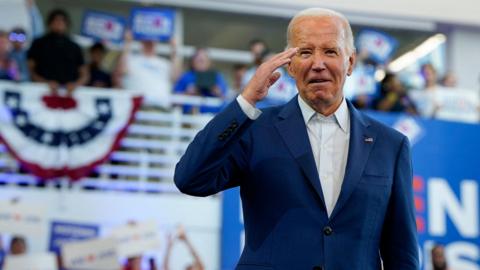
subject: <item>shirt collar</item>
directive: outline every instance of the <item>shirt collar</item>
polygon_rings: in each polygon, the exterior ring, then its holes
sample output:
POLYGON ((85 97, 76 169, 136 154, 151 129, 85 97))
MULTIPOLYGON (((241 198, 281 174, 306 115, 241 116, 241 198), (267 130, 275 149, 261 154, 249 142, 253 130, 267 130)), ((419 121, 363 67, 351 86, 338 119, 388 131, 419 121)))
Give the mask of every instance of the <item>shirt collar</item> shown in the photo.
MULTIPOLYGON (((343 132, 348 133, 349 131, 349 110, 345 98, 343 98, 341 103, 333 115, 335 119, 337 124, 339 125, 343 132)), ((301 112, 306 125, 308 124, 309 120, 317 114, 317 112, 306 103, 300 95, 298 95, 298 101, 301 112)), ((318 113, 319 115, 324 117, 324 116, 318 113)))

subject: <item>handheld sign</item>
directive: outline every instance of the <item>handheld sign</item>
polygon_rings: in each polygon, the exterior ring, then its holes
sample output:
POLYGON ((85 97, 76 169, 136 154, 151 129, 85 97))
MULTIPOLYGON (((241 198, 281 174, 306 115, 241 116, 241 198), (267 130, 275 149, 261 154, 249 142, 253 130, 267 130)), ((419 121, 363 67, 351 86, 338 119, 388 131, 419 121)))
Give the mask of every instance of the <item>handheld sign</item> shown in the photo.
POLYGON ((14 255, 10 255, 6 257, 5 263, 4 270, 19 270, 23 269, 34 270, 48 270, 57 269, 57 261, 53 253, 36 253, 38 254, 14 255))
POLYGON ((90 37, 96 40, 104 41, 121 42, 123 38, 126 25, 125 19, 122 17, 106 13, 95 11, 86 11, 83 16, 81 32, 84 36, 90 37))
POLYGON ((366 29, 360 32, 357 39, 357 47, 359 51, 367 51, 371 59, 377 62, 382 64, 386 62, 391 58, 397 47, 397 41, 392 37, 385 33, 376 30, 366 29))
POLYGON ((157 249, 160 245, 158 232, 156 222, 143 222, 145 223, 130 224, 119 227, 112 230, 110 236, 118 241, 116 245, 119 257, 128 257, 137 256, 150 251, 157 249))
POLYGON ((115 246, 116 246, 116 241, 111 238, 103 238, 105 239, 86 240, 78 242, 73 242, 65 243, 62 247, 62 260, 65 268, 74 270, 81 269, 117 270, 120 266, 119 264, 115 246))
POLYGON ((174 24, 175 12, 170 9, 162 9, 140 8, 134 8, 131 12, 130 21, 133 38, 136 40, 143 40, 166 41, 170 40, 173 34, 174 28, 174 24))

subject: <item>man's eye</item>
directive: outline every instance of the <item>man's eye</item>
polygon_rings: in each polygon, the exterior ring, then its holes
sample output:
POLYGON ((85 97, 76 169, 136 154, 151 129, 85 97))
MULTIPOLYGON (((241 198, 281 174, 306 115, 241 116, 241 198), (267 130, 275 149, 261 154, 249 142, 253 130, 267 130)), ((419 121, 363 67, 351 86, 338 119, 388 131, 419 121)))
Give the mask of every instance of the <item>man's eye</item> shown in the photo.
POLYGON ((307 57, 311 55, 311 52, 309 51, 300 51, 299 54, 301 57, 307 57))
POLYGON ((328 50, 327 49, 326 54, 331 55, 337 55, 337 51, 333 50, 328 50))

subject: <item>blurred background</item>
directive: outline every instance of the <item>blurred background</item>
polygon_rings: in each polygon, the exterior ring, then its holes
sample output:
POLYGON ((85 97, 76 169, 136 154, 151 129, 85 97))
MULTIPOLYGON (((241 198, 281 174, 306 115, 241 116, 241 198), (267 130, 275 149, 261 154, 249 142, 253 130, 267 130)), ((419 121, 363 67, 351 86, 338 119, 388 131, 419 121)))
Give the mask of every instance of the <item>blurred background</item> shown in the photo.
MULTIPOLYGON (((238 188, 205 199, 181 195, 172 182, 174 166, 196 133, 217 113, 237 96, 262 62, 285 48, 287 23, 296 12, 309 7, 332 8, 345 14, 352 24, 358 59, 354 72, 345 84, 344 93, 358 108, 407 135, 412 143, 415 203, 422 269, 480 270, 480 169, 478 165, 480 148, 480 2, 473 0, 442 1, 424 0, 383 1, 377 0, 356 1, 270 0, 149 0, 0 0, 0 269, 150 269, 233 269, 243 247, 243 229, 238 188)), ((284 104, 297 94, 295 83, 281 67, 282 76, 258 106, 262 108, 284 104)))

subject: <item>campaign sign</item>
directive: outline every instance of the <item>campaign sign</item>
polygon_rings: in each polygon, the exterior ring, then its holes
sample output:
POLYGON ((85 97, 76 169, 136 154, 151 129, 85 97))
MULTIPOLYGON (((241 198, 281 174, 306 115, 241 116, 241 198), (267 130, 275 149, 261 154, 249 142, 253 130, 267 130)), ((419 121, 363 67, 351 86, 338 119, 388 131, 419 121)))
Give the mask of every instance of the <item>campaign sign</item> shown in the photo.
POLYGON ((68 242, 83 240, 94 238, 98 237, 99 231, 99 225, 84 224, 56 221, 51 222, 50 240, 49 245, 49 250, 53 252, 59 253, 62 245, 68 242))
POLYGON ((131 11, 130 20, 131 27, 133 38, 136 40, 144 40, 167 41, 173 36, 174 27, 175 11, 170 9, 162 9, 140 8, 135 8, 131 11))
POLYGON ((54 253, 34 253, 33 254, 17 255, 11 255, 7 256, 5 261, 4 270, 20 270, 24 269, 33 270, 48 270, 57 269, 57 260, 54 253))
POLYGON ((61 250, 62 260, 65 268, 70 270, 85 269, 112 270, 116 270, 120 269, 118 258, 116 251, 116 241, 111 238, 105 238, 103 239, 85 240, 78 242, 70 242, 63 245, 61 250))
POLYGON ((439 86, 434 89, 428 90, 423 89, 410 91, 409 94, 418 107, 421 111, 422 115, 432 116, 438 119, 454 121, 459 121, 469 123, 478 123, 480 120, 480 114, 479 110, 480 106, 480 97, 477 91, 464 89, 441 87, 439 86))
POLYGON ((16 202, 2 201, 4 202, 0 202, 0 232, 29 236, 34 236, 43 235, 46 228, 47 222, 46 217, 47 213, 46 206, 39 203, 32 203, 20 201, 16 202))
POLYGON ((362 51, 366 50, 369 54, 370 58, 375 61, 382 64, 389 60, 395 51, 398 45, 396 40, 392 37, 385 33, 376 30, 368 29, 364 29, 358 34, 357 41, 357 46, 358 51, 362 51))
POLYGON ((160 244, 157 226, 156 222, 145 222, 143 223, 129 224, 113 229, 110 234, 111 237, 116 240, 116 244, 118 255, 120 258, 136 256, 140 255, 146 252, 154 250, 159 248, 160 244))
MULTIPOLYGON (((478 165, 480 149, 480 125, 476 125, 435 120, 407 116, 403 114, 394 114, 371 112, 372 117, 404 133, 413 140, 412 149, 412 156, 414 177, 413 182, 414 200, 420 256, 421 269, 430 270, 431 261, 430 252, 434 244, 441 244, 445 246, 445 253, 450 269, 475 270, 480 270, 480 169, 478 165)), ((240 256, 244 234, 240 203, 239 188, 234 188, 223 193, 222 244, 222 269, 233 269, 240 256)))
POLYGON ((126 26, 126 20, 122 17, 106 13, 95 11, 86 11, 83 16, 81 31, 82 35, 93 38, 93 39, 103 41, 121 42, 123 39, 126 26))

